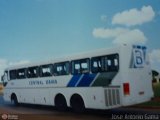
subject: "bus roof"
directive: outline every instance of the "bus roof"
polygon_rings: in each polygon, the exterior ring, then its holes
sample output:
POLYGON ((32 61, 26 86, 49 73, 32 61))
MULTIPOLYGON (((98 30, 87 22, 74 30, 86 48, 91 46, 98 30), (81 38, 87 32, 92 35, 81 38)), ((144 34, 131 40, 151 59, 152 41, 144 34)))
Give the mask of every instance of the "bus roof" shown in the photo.
POLYGON ((125 46, 129 46, 131 45, 122 44, 124 45, 119 45, 112 48, 104 48, 95 50, 82 53, 78 53, 70 55, 66 55, 62 57, 54 58, 44 61, 40 61, 31 63, 22 64, 20 65, 16 65, 10 66, 4 70, 9 70, 16 69, 25 68, 34 66, 38 66, 48 64, 53 64, 57 62, 61 62, 74 60, 78 59, 89 58, 94 56, 94 57, 96 56, 100 56, 108 54, 119 53, 121 47, 125 46))

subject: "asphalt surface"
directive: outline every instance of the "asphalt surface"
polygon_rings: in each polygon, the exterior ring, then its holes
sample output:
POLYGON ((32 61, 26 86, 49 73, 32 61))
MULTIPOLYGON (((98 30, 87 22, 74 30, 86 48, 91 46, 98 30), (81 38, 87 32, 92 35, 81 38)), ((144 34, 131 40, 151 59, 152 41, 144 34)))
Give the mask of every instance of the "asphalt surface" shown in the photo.
POLYGON ((160 119, 160 110, 155 109, 144 109, 128 107, 115 109, 102 111, 103 110, 87 110, 83 113, 75 113, 70 109, 64 112, 57 111, 54 107, 50 106, 33 105, 23 104, 17 107, 13 105, 9 102, 6 102, 4 101, 2 96, 0 96, 0 120, 3 120, 2 117, 4 114, 8 116, 8 118, 13 119, 26 120, 30 119, 36 120, 34 119, 43 120, 52 120, 50 119, 57 120, 108 120, 112 119, 110 120, 116 119, 114 120, 121 119, 158 119, 156 120, 160 119))

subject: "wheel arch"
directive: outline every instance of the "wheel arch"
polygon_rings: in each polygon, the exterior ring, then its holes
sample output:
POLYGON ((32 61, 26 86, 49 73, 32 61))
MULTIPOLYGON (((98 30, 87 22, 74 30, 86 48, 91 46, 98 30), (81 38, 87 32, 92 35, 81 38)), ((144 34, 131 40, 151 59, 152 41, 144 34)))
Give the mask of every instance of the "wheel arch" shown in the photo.
POLYGON ((64 94, 60 93, 57 93, 54 98, 54 103, 55 105, 55 100, 59 97, 64 98, 67 104, 67 100, 64 94))
POLYGON ((11 95, 10 99, 12 100, 13 99, 16 97, 18 101, 17 95, 13 92, 11 95))
POLYGON ((14 93, 12 93, 10 97, 12 98, 10 98, 11 100, 11 104, 13 101, 15 106, 19 106, 19 101, 17 95, 14 93))

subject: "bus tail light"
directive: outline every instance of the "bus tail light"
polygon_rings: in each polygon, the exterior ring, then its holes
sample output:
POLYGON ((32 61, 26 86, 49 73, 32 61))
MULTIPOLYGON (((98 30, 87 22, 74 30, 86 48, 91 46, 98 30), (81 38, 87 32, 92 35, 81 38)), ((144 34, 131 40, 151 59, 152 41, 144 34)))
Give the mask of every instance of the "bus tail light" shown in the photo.
POLYGON ((129 83, 123 83, 123 91, 125 96, 128 95, 130 95, 130 87, 129 83))

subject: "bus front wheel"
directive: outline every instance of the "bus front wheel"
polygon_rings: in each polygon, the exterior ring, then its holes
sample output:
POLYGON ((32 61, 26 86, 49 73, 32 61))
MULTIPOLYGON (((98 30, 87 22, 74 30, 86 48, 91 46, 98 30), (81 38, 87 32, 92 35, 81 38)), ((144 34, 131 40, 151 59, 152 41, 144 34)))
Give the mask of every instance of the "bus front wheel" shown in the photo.
POLYGON ((17 97, 15 94, 12 94, 11 97, 11 103, 15 105, 16 106, 18 106, 19 105, 17 97))

